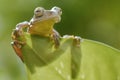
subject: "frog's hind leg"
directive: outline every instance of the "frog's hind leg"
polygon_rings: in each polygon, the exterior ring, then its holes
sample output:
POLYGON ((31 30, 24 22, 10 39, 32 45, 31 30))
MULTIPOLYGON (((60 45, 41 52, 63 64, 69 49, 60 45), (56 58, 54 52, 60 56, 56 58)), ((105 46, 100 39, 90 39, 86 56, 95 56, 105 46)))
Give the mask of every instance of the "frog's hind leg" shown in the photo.
POLYGON ((18 41, 14 41, 12 42, 11 43, 11 44, 14 50, 21 60, 23 61, 21 48, 22 45, 21 44, 20 45, 18 41))

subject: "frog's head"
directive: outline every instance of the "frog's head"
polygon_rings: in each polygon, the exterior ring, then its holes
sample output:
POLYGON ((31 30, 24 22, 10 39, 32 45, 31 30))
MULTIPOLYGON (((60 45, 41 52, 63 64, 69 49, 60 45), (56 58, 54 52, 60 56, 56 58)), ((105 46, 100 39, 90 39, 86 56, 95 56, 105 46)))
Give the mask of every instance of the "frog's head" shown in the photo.
POLYGON ((55 23, 60 22, 61 18, 62 12, 61 8, 57 7, 54 7, 50 10, 46 10, 42 7, 37 7, 34 11, 34 16, 32 20, 34 21, 32 22, 36 21, 40 21, 49 20, 53 20, 55 23))

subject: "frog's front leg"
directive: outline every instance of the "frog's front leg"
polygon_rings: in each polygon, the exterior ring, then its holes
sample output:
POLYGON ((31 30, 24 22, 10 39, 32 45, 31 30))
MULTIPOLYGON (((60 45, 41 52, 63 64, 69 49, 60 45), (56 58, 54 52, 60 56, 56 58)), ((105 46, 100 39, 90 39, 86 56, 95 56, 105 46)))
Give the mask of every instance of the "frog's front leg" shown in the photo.
POLYGON ((51 36, 52 36, 52 40, 53 39, 55 44, 55 48, 58 48, 60 45, 60 40, 59 42, 60 34, 54 29, 53 28, 53 32, 51 36))
POLYGON ((80 43, 82 39, 80 38, 82 37, 70 35, 64 35, 63 38, 69 38, 73 39, 73 45, 77 47, 80 47, 80 43))
POLYGON ((81 64, 81 56, 82 56, 80 44, 82 40, 83 39, 78 36, 68 35, 64 35, 63 38, 67 39, 71 39, 73 41, 71 47, 71 73, 72 79, 75 79, 78 75, 80 71, 80 70, 81 66, 80 68, 81 64))
POLYGON ((26 43, 20 40, 20 38, 24 36, 22 36, 23 34, 23 29, 27 27, 29 27, 29 22, 25 21, 25 22, 20 23, 16 25, 16 29, 13 30, 12 34, 12 38, 13 42, 11 42, 11 44, 16 53, 21 59, 23 62, 22 56, 21 47, 26 43))
POLYGON ((15 40, 21 36, 22 34, 23 36, 23 29, 27 27, 29 27, 29 22, 25 21, 25 22, 18 23, 16 26, 16 27, 12 33, 12 39, 15 40))

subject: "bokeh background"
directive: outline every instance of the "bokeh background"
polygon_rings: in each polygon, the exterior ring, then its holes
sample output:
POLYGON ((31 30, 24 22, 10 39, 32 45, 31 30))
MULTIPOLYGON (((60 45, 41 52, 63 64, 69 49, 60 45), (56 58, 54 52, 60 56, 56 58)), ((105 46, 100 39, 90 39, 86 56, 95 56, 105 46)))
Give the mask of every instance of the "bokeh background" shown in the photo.
POLYGON ((84 38, 90 39, 102 42, 114 47, 118 49, 120 49, 120 0, 0 0, 0 80, 27 80, 26 77, 24 66, 24 65, 18 57, 17 57, 10 44, 11 40, 11 33, 17 23, 24 21, 28 21, 32 18, 34 9, 39 6, 41 6, 45 8, 46 9, 50 9, 54 6, 56 6, 61 7, 63 12, 62 17, 62 21, 59 23, 55 25, 55 29, 57 29, 61 35, 63 35, 67 34, 80 36, 84 38))

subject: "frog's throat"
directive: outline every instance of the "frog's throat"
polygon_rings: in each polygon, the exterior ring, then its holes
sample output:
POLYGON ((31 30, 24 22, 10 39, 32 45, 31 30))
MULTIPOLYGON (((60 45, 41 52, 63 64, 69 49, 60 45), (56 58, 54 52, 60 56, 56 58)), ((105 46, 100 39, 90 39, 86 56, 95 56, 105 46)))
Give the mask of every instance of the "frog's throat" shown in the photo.
POLYGON ((29 29, 28 30, 29 33, 31 34, 42 35, 43 36, 52 34, 53 30, 53 27, 55 23, 53 20, 46 20, 44 21, 38 22, 34 24, 30 25, 29 29))

